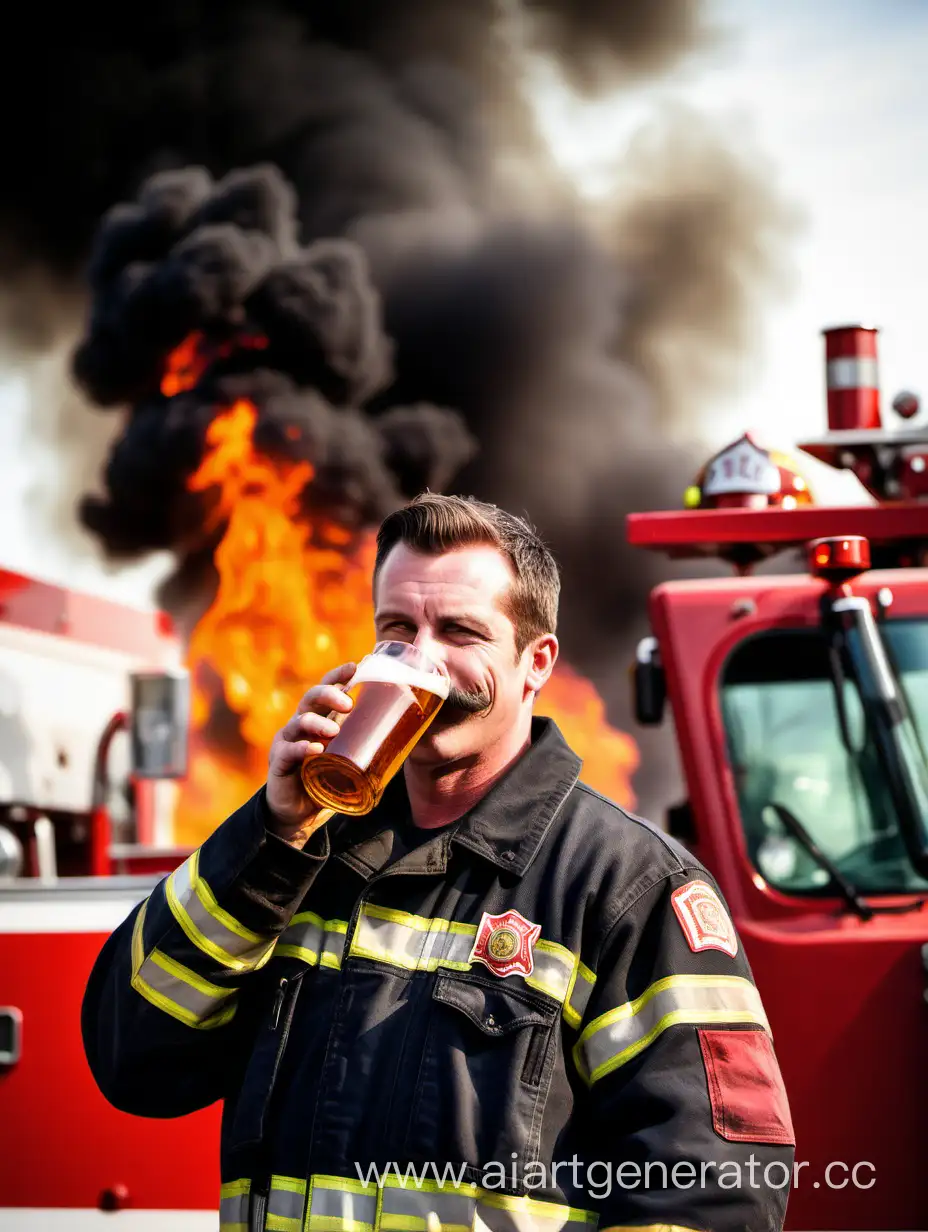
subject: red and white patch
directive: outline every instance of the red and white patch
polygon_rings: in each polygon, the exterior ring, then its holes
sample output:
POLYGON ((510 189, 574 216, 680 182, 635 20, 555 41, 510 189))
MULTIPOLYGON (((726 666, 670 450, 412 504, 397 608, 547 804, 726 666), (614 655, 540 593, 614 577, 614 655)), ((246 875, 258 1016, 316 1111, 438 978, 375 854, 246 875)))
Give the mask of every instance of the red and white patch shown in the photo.
POLYGON ((703 881, 692 881, 674 891, 671 897, 673 908, 691 950, 695 952, 712 949, 721 951, 733 958, 738 954, 738 941, 733 924, 724 905, 713 888, 703 881))
POLYGON ((534 964, 533 947, 541 933, 541 926, 528 921, 517 911, 511 909, 498 915, 483 912, 469 959, 486 965, 494 974, 504 977, 515 974, 527 976, 532 973, 534 964))

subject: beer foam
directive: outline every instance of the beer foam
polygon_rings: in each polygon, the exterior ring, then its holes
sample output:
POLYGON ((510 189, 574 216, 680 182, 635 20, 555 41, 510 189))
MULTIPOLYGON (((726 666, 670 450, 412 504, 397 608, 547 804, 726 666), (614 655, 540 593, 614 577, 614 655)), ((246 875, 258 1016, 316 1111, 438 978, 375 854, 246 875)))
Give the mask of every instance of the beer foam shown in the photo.
POLYGON ((415 668, 390 655, 380 654, 372 654, 364 657, 360 662, 354 675, 345 687, 349 690, 359 683, 392 683, 421 689, 446 699, 450 689, 450 681, 447 676, 425 672, 415 668))

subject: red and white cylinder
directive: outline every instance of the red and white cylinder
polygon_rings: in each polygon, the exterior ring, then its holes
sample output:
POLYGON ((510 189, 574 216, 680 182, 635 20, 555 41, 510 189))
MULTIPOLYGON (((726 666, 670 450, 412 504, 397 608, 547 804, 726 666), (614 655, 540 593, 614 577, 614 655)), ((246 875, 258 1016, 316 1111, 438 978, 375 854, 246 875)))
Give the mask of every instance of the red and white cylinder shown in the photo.
POLYGON ((824 329, 826 356, 826 377, 829 430, 877 429, 881 428, 877 348, 877 328, 852 325, 824 329))

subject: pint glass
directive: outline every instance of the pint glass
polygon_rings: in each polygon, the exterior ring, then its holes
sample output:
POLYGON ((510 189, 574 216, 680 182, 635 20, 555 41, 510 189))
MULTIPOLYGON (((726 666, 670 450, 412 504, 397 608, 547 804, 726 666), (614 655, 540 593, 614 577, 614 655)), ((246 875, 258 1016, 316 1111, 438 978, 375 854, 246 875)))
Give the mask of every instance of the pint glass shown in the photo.
POLYGON ((384 789, 436 715, 449 692, 450 680, 445 673, 417 648, 405 642, 383 641, 361 660, 346 689, 355 704, 347 716, 335 711, 330 716, 341 722, 341 729, 321 754, 308 756, 302 764, 302 781, 309 796, 323 808, 347 815, 361 815, 369 812, 378 804, 384 789))

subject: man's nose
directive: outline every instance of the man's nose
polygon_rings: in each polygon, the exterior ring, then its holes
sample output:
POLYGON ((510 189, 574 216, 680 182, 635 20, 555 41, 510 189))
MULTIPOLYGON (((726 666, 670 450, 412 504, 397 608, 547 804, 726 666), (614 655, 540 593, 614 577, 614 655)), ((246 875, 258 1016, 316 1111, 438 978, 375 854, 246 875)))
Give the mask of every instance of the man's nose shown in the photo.
POLYGON ((440 666, 444 665, 443 649, 440 642, 435 638, 430 630, 420 628, 412 644, 433 662, 440 666))

